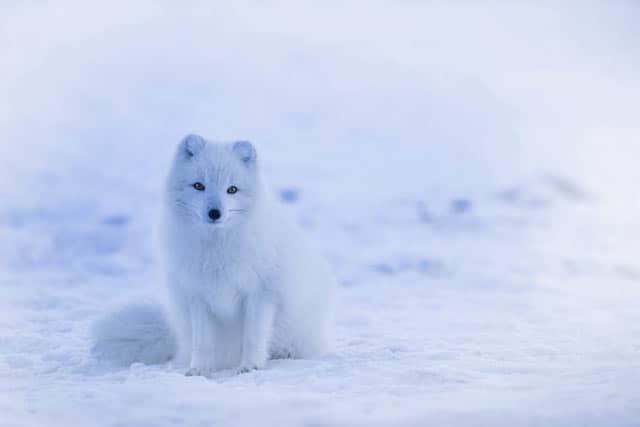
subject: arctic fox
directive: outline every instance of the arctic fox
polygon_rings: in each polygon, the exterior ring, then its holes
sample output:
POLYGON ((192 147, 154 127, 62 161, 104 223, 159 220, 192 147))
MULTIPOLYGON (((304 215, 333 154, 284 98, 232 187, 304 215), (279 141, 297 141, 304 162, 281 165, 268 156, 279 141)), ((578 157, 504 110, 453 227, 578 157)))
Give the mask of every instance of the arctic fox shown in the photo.
POLYGON ((130 315, 135 330, 128 335, 120 332, 127 310, 99 324, 94 352, 109 357, 108 353, 135 352, 119 358, 127 361, 159 362, 173 355, 178 365, 188 366, 187 375, 209 375, 216 370, 234 367, 240 373, 262 368, 269 358, 304 358, 319 355, 327 350, 333 307, 334 280, 323 261, 307 249, 261 180, 257 155, 253 145, 245 141, 226 143, 208 141, 198 135, 188 135, 180 142, 167 180, 163 232, 171 328, 166 325, 160 311, 147 308, 148 316, 137 321, 130 315), (144 353, 151 341, 158 348, 144 353), (168 338, 171 330, 175 331, 176 339, 168 338))

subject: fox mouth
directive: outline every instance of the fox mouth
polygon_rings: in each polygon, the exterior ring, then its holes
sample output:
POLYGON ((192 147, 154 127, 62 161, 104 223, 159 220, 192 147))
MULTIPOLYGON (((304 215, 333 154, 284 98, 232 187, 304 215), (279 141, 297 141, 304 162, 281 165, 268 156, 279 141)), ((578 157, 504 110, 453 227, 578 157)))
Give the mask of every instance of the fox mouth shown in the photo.
POLYGON ((208 217, 202 218, 203 222, 210 226, 217 228, 220 228, 224 226, 229 224, 229 222, 234 216, 248 212, 248 209, 230 209, 227 211, 227 215, 222 216, 216 219, 212 219, 208 217))

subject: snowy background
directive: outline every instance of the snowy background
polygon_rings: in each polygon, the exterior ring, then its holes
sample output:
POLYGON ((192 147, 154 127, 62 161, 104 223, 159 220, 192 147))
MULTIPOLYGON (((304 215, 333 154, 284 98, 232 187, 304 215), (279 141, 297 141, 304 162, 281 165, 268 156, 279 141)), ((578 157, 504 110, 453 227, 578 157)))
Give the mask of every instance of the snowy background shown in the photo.
POLYGON ((411 2, 192 2, 21 2, 6 0, 0 6, 0 426, 325 425, 568 425, 632 426, 640 423, 640 208, 637 186, 640 179, 640 5, 636 2, 411 2), (186 376, 168 366, 135 365, 127 369, 107 368, 90 358, 91 324, 108 310, 129 301, 153 301, 160 285, 154 233, 162 184, 176 142, 190 131, 215 139, 249 139, 257 144, 266 177, 331 264, 341 284, 335 350, 320 360, 272 361, 265 370, 239 376, 223 372, 211 380, 186 376))

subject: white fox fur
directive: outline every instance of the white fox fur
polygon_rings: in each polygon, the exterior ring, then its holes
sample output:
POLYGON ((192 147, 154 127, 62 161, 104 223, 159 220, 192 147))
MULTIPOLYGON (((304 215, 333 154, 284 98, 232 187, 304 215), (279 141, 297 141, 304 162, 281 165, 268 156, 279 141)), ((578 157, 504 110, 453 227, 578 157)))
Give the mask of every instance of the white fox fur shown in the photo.
POLYGON ((92 351, 93 355, 99 360, 108 362, 115 365, 128 366, 135 362, 150 364, 164 363, 172 359, 176 353, 176 343, 175 336, 168 323, 167 318, 161 306, 147 303, 135 303, 117 309, 95 323, 93 327, 93 334, 95 341, 92 351))
MULTIPOLYGON (((239 373, 262 368, 269 358, 306 358, 322 354, 328 348, 335 282, 322 260, 309 251, 300 239, 296 228, 262 184, 255 147, 250 142, 221 143, 211 142, 195 135, 189 135, 180 142, 167 182, 163 230, 166 274, 169 292, 170 319, 177 338, 176 363, 188 366, 187 375, 208 375, 217 369, 236 368, 239 373)), ((143 336, 103 333, 93 350, 119 344, 126 357, 120 358, 126 362, 140 361, 143 336), (139 350, 131 351, 121 344, 127 341, 139 350)), ((150 333, 147 324, 145 336, 158 338, 165 326, 156 320, 158 333, 150 333)), ((158 361, 167 354, 155 350, 152 355, 145 355, 146 360, 158 361)))

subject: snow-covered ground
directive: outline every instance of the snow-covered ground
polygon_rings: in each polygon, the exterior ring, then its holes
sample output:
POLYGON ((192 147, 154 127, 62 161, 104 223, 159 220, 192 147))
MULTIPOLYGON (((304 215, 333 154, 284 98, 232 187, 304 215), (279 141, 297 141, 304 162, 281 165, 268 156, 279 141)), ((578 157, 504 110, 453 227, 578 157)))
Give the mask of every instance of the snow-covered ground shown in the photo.
POLYGON ((636 2, 599 2, 560 6, 558 2, 353 2, 320 4, 240 2, 177 4, 150 1, 118 4, 4 2, 0 8, 0 407, 0 426, 329 425, 578 425, 640 425, 640 214, 638 193, 640 144, 640 8, 636 2), (176 141, 190 131, 216 139, 250 139, 257 144, 267 178, 332 265, 341 284, 335 349, 320 360, 273 361, 265 370, 238 376, 224 371, 211 380, 187 376, 169 366, 107 367, 90 357, 91 324, 110 309, 132 301, 153 301, 160 287, 154 231, 162 182, 176 141))

